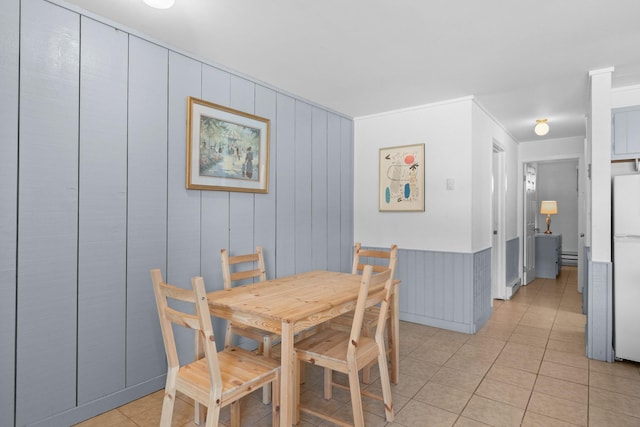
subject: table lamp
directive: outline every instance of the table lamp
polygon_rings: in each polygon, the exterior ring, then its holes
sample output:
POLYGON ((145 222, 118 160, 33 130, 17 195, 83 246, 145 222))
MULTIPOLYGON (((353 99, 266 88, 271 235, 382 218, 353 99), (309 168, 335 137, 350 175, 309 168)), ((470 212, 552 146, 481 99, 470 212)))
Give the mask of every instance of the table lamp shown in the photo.
POLYGON ((547 214, 546 221, 547 228, 544 234, 552 234, 550 228, 551 216, 558 213, 557 207, 557 203, 554 199, 554 201, 542 201, 541 203, 540 214, 547 214))

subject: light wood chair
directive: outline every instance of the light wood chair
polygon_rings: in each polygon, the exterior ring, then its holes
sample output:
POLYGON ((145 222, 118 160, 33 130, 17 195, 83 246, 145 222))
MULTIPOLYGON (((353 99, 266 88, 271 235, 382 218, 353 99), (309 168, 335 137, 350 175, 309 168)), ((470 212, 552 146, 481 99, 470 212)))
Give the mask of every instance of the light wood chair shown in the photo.
POLYGON ((207 407, 206 427, 218 426, 220 409, 225 406, 231 404, 231 426, 240 426, 240 398, 265 385, 273 387, 272 422, 274 426, 279 424, 279 404, 280 368, 278 363, 266 357, 257 355, 243 349, 230 347, 221 352, 217 352, 204 283, 201 277, 192 278, 192 290, 183 289, 163 282, 161 270, 153 269, 151 275, 168 364, 167 376, 160 423, 160 427, 170 427, 172 419, 176 393, 180 392, 194 400, 196 410, 195 421, 199 425, 200 417, 199 404, 207 407), (196 360, 185 364, 180 363, 173 331, 174 325, 190 328, 196 332, 196 360), (170 306, 169 300, 194 304, 196 314, 186 313, 170 306))
MULTIPOLYGON (((385 320, 393 285, 391 268, 374 275, 372 266, 365 266, 350 332, 326 328, 309 337, 298 342, 295 347, 296 359, 296 370, 299 371, 301 361, 311 363, 324 367, 324 399, 331 399, 333 387, 349 389, 355 426, 360 427, 364 426, 364 417, 361 394, 384 402, 386 421, 393 422, 394 414, 384 338, 385 320), (376 360, 378 361, 383 397, 360 390, 359 370, 376 360), (365 309, 380 303, 378 320, 374 338, 362 335, 365 309), (333 381, 333 370, 348 374, 349 383, 348 387, 333 381)), ((300 405, 300 392, 296 392, 296 409, 295 420, 298 424, 300 417, 300 411, 314 415, 340 425, 351 425, 343 421, 300 405)))
MULTIPOLYGON (((392 269, 392 277, 394 277, 398 248, 394 243, 388 251, 381 250, 363 249, 360 242, 355 242, 354 249, 352 271, 353 274, 361 274, 366 265, 372 265, 373 272, 380 272, 388 269, 392 269), (364 258, 367 262, 362 262, 364 258)), ((376 306, 368 308, 365 312, 363 323, 363 335, 373 337, 374 332, 378 321, 379 307, 376 306)), ((347 331, 350 330, 353 320, 353 312, 349 312, 331 320, 331 328, 347 331)), ((397 339, 394 341, 390 332, 391 324, 390 309, 387 313, 386 320, 388 323, 387 333, 388 339, 388 344, 387 351, 392 354, 397 354, 392 351, 399 344, 397 339)), ((371 381, 371 366, 363 368, 362 381, 368 385, 371 381)), ((396 379, 398 374, 395 370, 395 363, 391 363, 391 377, 396 379)), ((394 286, 399 283, 399 280, 394 279, 394 286)))
MULTIPOLYGON (((232 256, 230 256, 226 248, 220 251, 224 288, 229 289, 243 283, 253 283, 250 279, 261 281, 266 281, 266 272, 262 248, 257 245, 255 253, 232 256)), ((227 321, 225 340, 225 347, 231 347, 233 344, 233 336, 238 335, 258 342, 258 354, 263 354, 267 357, 272 357, 272 347, 275 341, 280 339, 279 335, 264 331, 248 325, 237 322, 227 321)), ((270 389, 268 386, 263 389, 263 403, 267 405, 270 401, 270 389)))

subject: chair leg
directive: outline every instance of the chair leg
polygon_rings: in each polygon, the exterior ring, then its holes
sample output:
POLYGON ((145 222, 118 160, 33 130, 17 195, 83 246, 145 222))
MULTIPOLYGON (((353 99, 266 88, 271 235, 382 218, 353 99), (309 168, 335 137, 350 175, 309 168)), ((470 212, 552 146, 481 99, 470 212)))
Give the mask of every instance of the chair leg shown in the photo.
MULTIPOLYGON (((262 352, 263 355, 270 358, 272 349, 271 345, 271 341, 270 337, 264 336, 262 346, 263 347, 262 352)), ((270 403, 272 398, 271 393, 271 388, 269 384, 263 385, 262 396, 262 401, 265 405, 270 403)))
POLYGON ((362 398, 360 388, 358 372, 357 368, 354 367, 348 374, 350 390, 350 395, 352 404, 352 408, 354 421, 354 427, 364 427, 364 419, 362 403, 362 398))
POLYGON ((165 388, 160 423, 160 427, 171 427, 172 418, 176 396, 175 384, 176 376, 169 373, 167 377, 167 380, 165 388))
MULTIPOLYGON (((240 400, 236 400, 238 401, 233 402, 229 405, 230 407, 230 427, 240 427, 240 400)), ((218 424, 214 424, 215 427, 218 424)))
POLYGON ((333 372, 332 370, 328 368, 324 368, 324 399, 328 400, 332 398, 333 376, 333 372))
POLYGON ((389 357, 391 369, 390 374, 390 379, 393 384, 398 384, 398 377, 399 373, 396 368, 398 365, 397 354, 398 356, 398 338, 399 340, 398 333, 399 331, 395 330, 395 333, 391 333, 393 326, 391 317, 387 321, 387 329, 386 327, 388 338, 387 337, 388 347, 387 351, 388 351, 390 355, 389 357), (394 339, 394 335, 396 335, 395 341, 394 339))
POLYGON ((394 419, 394 413, 391 390, 389 373, 387 365, 387 361, 386 352, 383 345, 379 346, 378 363, 380 374, 380 380, 382 388, 384 406, 386 421, 391 423, 394 419))
MULTIPOLYGON (((362 379, 363 383, 368 384, 372 383, 371 382, 371 367, 373 366, 373 362, 363 367, 362 372, 362 379)), ((367 337, 371 337, 371 332, 368 328, 363 328, 362 335, 363 336, 367 337)))
POLYGON ((279 426, 280 422, 280 394, 281 380, 279 370, 271 384, 271 392, 272 400, 271 398, 272 410, 272 426, 279 426))
POLYGON ((206 427, 217 427, 219 422, 220 408, 219 404, 216 401, 215 397, 211 396, 208 403, 207 412, 206 423, 206 427))
POLYGON ((206 420, 205 411, 205 406, 197 402, 194 402, 194 424, 199 425, 197 426, 201 425, 202 419, 206 420))
MULTIPOLYGON (((300 400, 301 388, 299 380, 295 380, 294 385, 295 389, 294 390, 295 401, 293 419, 293 423, 298 426, 300 419, 300 400)), ((295 360, 295 368, 296 378, 298 378, 301 372, 301 367, 305 365, 296 357, 295 360)))

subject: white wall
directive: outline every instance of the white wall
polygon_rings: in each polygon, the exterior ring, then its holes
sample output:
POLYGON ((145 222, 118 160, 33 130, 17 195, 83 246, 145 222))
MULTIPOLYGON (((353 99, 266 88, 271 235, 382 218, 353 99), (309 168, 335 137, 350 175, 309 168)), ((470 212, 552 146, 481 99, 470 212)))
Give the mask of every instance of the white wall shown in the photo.
POLYGON ((507 193, 507 239, 515 237, 516 188, 511 184, 516 181, 516 168, 517 148, 515 142, 493 118, 470 96, 449 101, 355 119, 354 166, 354 240, 373 246, 388 246, 391 241, 404 249, 428 250, 458 252, 474 252, 491 246, 491 205, 492 147, 494 142, 502 146, 506 153, 508 181, 507 193), (425 143, 425 212, 378 212, 378 153, 380 148, 425 143), (447 180, 453 180, 454 188, 447 190, 447 180))
POLYGON ((472 154, 470 149, 472 102, 470 97, 443 103, 424 106, 354 119, 354 241, 361 241, 367 245, 385 247, 392 242, 404 249, 433 250, 459 252, 471 252, 471 191, 472 154), (380 148, 416 144, 425 143, 425 212, 378 212, 378 154, 380 148), (447 191, 447 179, 455 179, 455 189, 447 191))
POLYGON ((517 236, 516 220, 517 202, 517 159, 518 147, 515 141, 483 107, 474 102, 473 109, 472 133, 473 203, 473 240, 472 245, 474 251, 491 246, 492 242, 492 176, 493 144, 499 146, 505 153, 506 191, 505 200, 505 240, 509 240, 517 236))
MULTIPOLYGON (((529 163, 577 159, 580 165, 584 163, 584 138, 580 137, 570 137, 572 138, 550 139, 551 140, 523 142, 519 144, 518 163, 519 171, 523 171, 523 165, 529 163)), ((523 234, 523 191, 518 191, 517 198, 517 205, 518 209, 517 222, 518 235, 522 238, 523 234)), ((523 175, 521 172, 518 176, 518 189, 523 189, 523 175)), ((584 195, 584 188, 579 189, 584 195)))

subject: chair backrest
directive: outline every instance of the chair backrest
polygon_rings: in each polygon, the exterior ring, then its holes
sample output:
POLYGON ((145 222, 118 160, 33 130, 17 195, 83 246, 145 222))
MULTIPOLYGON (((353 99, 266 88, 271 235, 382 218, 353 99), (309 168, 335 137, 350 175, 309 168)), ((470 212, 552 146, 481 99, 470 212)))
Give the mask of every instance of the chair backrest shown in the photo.
POLYGON ((376 336, 378 339, 378 329, 384 334, 384 328, 386 324, 385 319, 389 304, 392 288, 393 280, 392 271, 389 267, 382 272, 374 274, 374 269, 372 265, 364 266, 358 297, 355 308, 347 353, 347 358, 354 357, 361 334, 365 310, 367 308, 375 305, 380 304, 379 316, 376 336))
POLYGON ((262 248, 257 245, 255 253, 242 255, 230 256, 226 248, 221 250, 221 258, 224 289, 231 289, 233 283, 252 278, 258 278, 259 281, 266 281, 266 272, 262 248), (241 266, 238 264, 245 264, 241 266))
POLYGON ((394 243, 388 251, 381 250, 363 249, 360 242, 356 242, 354 246, 354 250, 352 272, 354 274, 361 274, 366 265, 372 265, 373 271, 378 273, 388 269, 392 269, 392 278, 394 274, 397 260, 397 256, 398 248, 394 243), (361 259, 366 257, 366 260, 361 259))
POLYGON ((207 298, 203 279, 199 277, 192 279, 192 289, 188 290, 166 283, 162 279, 162 275, 159 269, 152 269, 151 275, 168 365, 169 370, 178 369, 181 365, 178 355, 172 324, 189 328, 195 331, 197 335, 199 349, 196 358, 207 357, 210 379, 214 394, 222 394, 222 384, 211 319, 208 308, 207 298), (194 305, 196 314, 183 312, 170 306, 169 302, 171 300, 189 303, 194 305))

